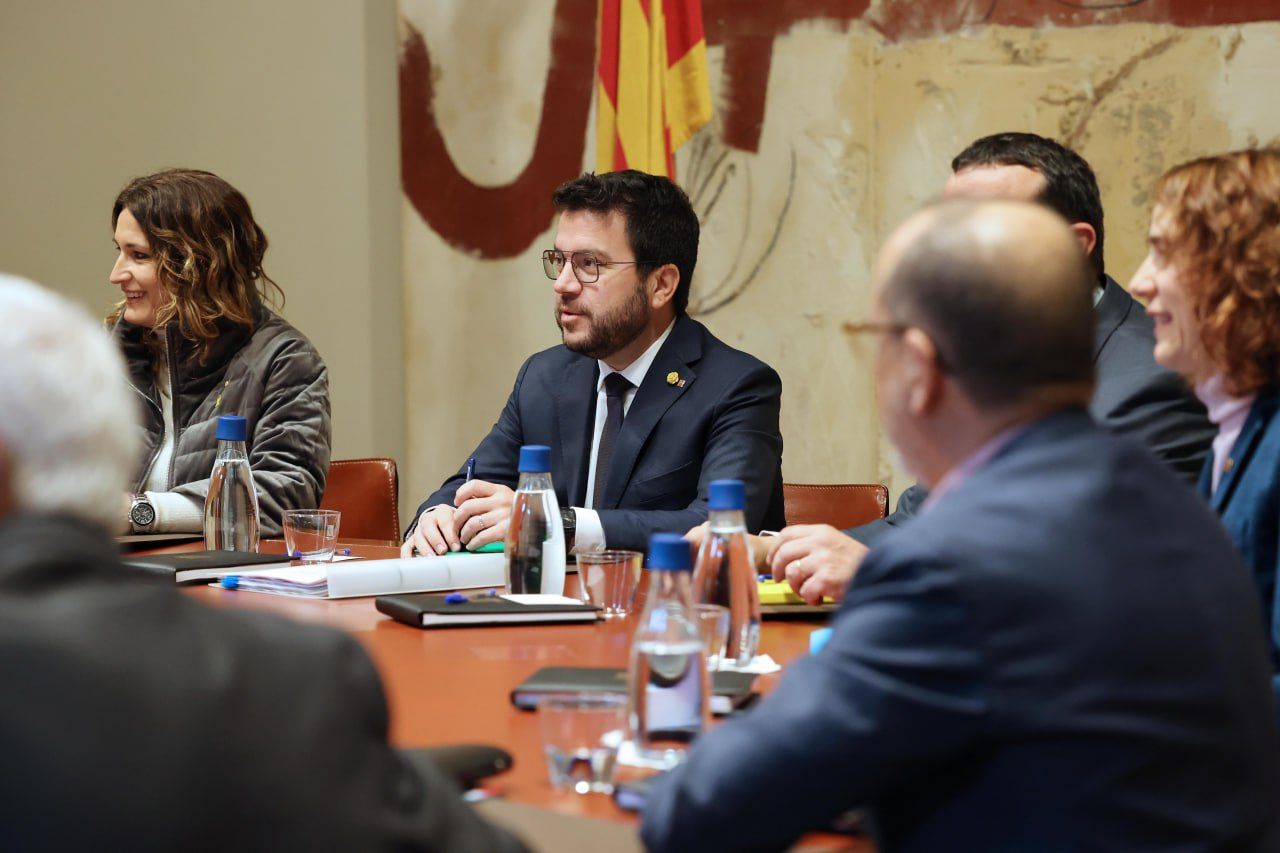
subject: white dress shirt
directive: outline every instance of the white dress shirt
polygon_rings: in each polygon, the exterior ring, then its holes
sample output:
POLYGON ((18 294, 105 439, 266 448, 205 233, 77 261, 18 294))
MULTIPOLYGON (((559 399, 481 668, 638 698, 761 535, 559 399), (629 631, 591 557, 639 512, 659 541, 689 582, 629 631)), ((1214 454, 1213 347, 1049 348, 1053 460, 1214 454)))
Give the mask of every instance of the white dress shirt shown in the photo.
MULTIPOLYGON (((669 336, 675 323, 674 319, 659 337, 634 361, 621 371, 616 371, 602 361, 598 361, 597 397, 593 431, 586 485, 585 503, 590 507, 594 502, 594 489, 598 449, 607 413, 607 396, 604 390, 604 380, 610 373, 619 372, 631 383, 632 388, 626 391, 623 400, 624 419, 630 407, 635 394, 648 372, 658 352, 669 336)), ((598 513, 592 508, 574 507, 576 518, 575 545, 573 553, 600 550, 608 546, 598 513)))

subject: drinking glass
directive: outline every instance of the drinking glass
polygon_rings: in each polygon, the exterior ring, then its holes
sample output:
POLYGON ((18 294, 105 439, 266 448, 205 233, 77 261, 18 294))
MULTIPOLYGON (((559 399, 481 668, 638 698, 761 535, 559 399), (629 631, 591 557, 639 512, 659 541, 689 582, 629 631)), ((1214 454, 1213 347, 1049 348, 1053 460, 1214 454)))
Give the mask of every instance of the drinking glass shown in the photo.
POLYGON ((328 562, 332 559, 336 547, 340 522, 340 512, 336 510, 286 510, 283 517, 283 530, 288 556, 306 563, 328 562))
POLYGON ((696 604, 694 607, 700 634, 704 644, 707 667, 712 672, 717 671, 726 649, 730 624, 730 614, 728 608, 714 604, 696 604))
POLYGON ((550 781, 553 787, 578 793, 611 793, 613 789, 613 775, 619 746, 627 735, 626 696, 615 694, 590 694, 584 693, 545 697, 539 704, 540 725, 550 781))
POLYGON ((641 574, 642 554, 634 551, 616 550, 604 550, 580 554, 576 557, 581 595, 585 603, 599 607, 606 618, 623 617, 631 612, 637 584, 641 574))

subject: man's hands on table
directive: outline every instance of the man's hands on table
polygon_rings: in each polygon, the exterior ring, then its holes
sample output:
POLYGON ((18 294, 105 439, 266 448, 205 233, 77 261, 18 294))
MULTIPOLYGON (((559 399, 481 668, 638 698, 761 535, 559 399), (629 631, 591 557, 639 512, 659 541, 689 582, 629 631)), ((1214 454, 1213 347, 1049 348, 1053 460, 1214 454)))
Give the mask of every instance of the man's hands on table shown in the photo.
MULTIPOLYGON (((775 536, 747 535, 757 573, 771 573, 775 580, 786 580, 796 594, 810 604, 819 604, 825 596, 840 601, 868 550, 866 546, 830 525, 793 525, 785 528, 775 536)), ((699 548, 709 526, 705 523, 688 531, 685 538, 699 548)))
POLYGON ((419 518, 413 533, 402 545, 401 556, 406 557, 417 555, 430 556, 442 555, 450 551, 474 550, 490 543, 504 541, 511 513, 514 493, 508 486, 480 480, 469 480, 456 491, 454 506, 440 505, 425 510, 419 518))

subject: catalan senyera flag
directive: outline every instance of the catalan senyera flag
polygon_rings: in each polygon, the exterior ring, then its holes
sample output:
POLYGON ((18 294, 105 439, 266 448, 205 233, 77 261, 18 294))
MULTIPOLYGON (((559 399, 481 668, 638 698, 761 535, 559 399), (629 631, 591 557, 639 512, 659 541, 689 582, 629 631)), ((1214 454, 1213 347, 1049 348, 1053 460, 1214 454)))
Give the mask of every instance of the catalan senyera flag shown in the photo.
POLYGON ((701 0, 599 0, 597 91, 597 173, 630 168, 674 178, 674 152, 711 118, 712 114, 701 0))

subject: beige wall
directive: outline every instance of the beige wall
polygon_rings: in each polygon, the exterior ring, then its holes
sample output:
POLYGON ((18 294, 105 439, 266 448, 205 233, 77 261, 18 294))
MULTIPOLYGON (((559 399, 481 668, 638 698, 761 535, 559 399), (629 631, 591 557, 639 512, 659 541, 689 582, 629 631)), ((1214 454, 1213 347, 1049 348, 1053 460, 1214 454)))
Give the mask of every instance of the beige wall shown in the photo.
POLYGON ((404 436, 399 163, 396 85, 396 10, 394 0, 111 0, 5 0, 0 15, 0 268, 50 284, 103 314, 119 295, 106 281, 113 259, 109 218, 111 202, 128 178, 170 166, 193 166, 217 172, 245 193, 271 242, 264 266, 287 293, 285 315, 314 341, 329 366, 334 417, 334 456, 389 455, 403 458, 404 436))
MULTIPOLYGON (((551 227, 516 257, 485 261, 442 240, 400 196, 396 90, 397 28, 395 0, 13 1, 0 6, 0 179, 0 267, 49 283, 101 312, 111 304, 109 204, 126 178, 170 165, 193 165, 218 171, 247 193, 272 242, 266 266, 290 296, 285 313, 315 341, 331 367, 337 456, 391 454, 401 462, 405 508, 412 506, 458 464, 493 421, 525 356, 557 341, 536 253, 550 240, 551 227)), ((865 314, 869 266, 887 229, 942 186, 950 156, 978 134, 1018 127, 1055 135, 1076 144, 1099 170, 1108 214, 1108 263, 1125 281, 1140 256, 1149 185, 1165 167, 1195 154, 1280 138, 1273 93, 1280 76, 1280 23, 1189 29, 1147 23, 1076 29, 983 28, 893 44, 865 25, 809 21, 775 39, 760 149, 750 154, 723 145, 719 117, 677 157, 680 174, 705 222, 694 300, 700 316, 717 335, 774 363, 784 379, 785 476, 792 481, 884 480, 904 487, 878 427, 866 365, 838 331, 839 323, 865 314)), ((421 31, 432 55, 436 119, 456 167, 479 186, 498 187, 519 177, 532 152, 544 95, 554 0, 400 0, 401 19, 421 31)), ((724 106, 723 47, 710 48, 714 99, 724 106)), ((592 167, 593 142, 587 139, 582 167, 592 167)))
MULTIPOLYGON (((1190 29, 1147 23, 1073 29, 988 27, 894 44, 862 22, 847 25, 812 20, 775 39, 760 148, 753 154, 728 148, 720 139, 722 114, 677 156, 679 174, 704 220, 693 310, 718 336, 771 362, 783 376, 784 477, 794 482, 889 481, 895 497, 910 481, 894 464, 878 425, 865 353, 850 348, 838 326, 866 315, 870 267, 881 240, 908 212, 940 191, 952 156, 978 135, 1018 128, 1054 136, 1078 147, 1099 172, 1107 214, 1108 269, 1124 284, 1142 255, 1150 185, 1164 169, 1191 156, 1280 139, 1275 90, 1280 81, 1280 23, 1190 29)), ((557 339, 550 315, 550 283, 541 278, 536 254, 551 241, 551 228, 518 257, 486 261, 450 247, 406 204, 404 228, 409 347, 407 381, 422 394, 409 401, 411 488, 424 495, 461 461, 497 415, 522 359, 557 339)), ((432 54, 438 120, 454 162, 475 183, 493 187, 512 181, 527 161, 537 127, 547 69, 551 0, 521 4, 521 27, 505 26, 502 0, 401 0, 402 14, 422 34, 432 54), (475 26, 454 26, 461 15, 475 26)), ((721 109, 733 95, 722 86, 723 47, 709 49, 714 99, 721 109)), ((588 141, 582 166, 592 167, 594 146, 588 141)))

